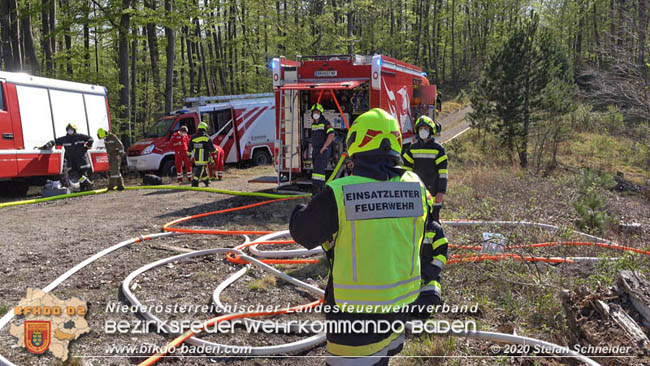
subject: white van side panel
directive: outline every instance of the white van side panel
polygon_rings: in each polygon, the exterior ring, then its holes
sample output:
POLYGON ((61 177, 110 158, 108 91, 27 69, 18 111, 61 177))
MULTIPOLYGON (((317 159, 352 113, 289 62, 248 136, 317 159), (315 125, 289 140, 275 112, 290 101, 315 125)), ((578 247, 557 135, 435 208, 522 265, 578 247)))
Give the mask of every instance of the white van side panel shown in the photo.
POLYGON ((16 87, 19 106, 24 144, 26 150, 30 150, 34 147, 41 146, 54 139, 54 137, 48 92, 47 88, 18 85, 16 87))
POLYGON ((83 134, 89 135, 85 112, 83 97, 82 93, 56 90, 50 90, 50 95, 52 106, 55 130, 55 136, 64 136, 66 132, 65 126, 70 123, 75 124, 78 128, 77 132, 83 134))
POLYGON ((88 121, 90 135, 94 138, 95 142, 93 145, 93 150, 104 149, 104 140, 98 140, 96 136, 98 128, 103 128, 107 131, 109 131, 109 125, 107 107, 105 96, 100 95, 84 94, 85 103, 88 121))
POLYGON ((241 155, 243 159, 252 159, 252 151, 249 147, 248 152, 249 156, 245 156, 244 152, 245 152, 247 146, 264 144, 267 143, 273 143, 275 138, 275 110, 274 106, 265 106, 266 109, 261 113, 245 132, 240 142, 241 155))

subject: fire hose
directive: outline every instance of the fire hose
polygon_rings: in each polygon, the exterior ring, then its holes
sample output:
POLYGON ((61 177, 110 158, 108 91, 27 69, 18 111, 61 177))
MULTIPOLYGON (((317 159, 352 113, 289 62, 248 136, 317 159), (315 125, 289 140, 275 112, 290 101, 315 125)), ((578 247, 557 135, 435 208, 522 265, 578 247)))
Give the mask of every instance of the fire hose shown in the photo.
MULTIPOLYGON (((238 235, 245 235, 245 242, 236 248, 217 248, 188 253, 160 260, 146 265, 131 273, 123 282, 122 289, 127 299, 133 304, 141 304, 129 289, 129 283, 140 274, 166 263, 202 255, 225 254, 228 261, 246 265, 219 285, 213 293, 213 303, 220 309, 226 308, 219 298, 222 291, 246 273, 252 264, 301 288, 317 296, 322 296, 322 290, 285 274, 269 265, 276 263, 315 263, 317 259, 257 259, 253 256, 264 258, 291 258, 314 255, 321 252, 320 247, 311 250, 299 249, 272 251, 261 251, 257 247, 262 245, 295 243, 289 240, 273 241, 269 239, 288 235, 287 231, 274 232, 262 231, 188 229, 174 227, 174 225, 197 218, 254 207, 283 200, 304 197, 261 193, 230 191, 217 189, 171 186, 148 186, 144 187, 127 187, 127 189, 163 189, 192 190, 276 199, 268 201, 191 216, 175 220, 163 226, 164 233, 142 236, 124 241, 107 248, 88 258, 63 274, 43 289, 47 294, 78 271, 100 258, 124 247, 147 240, 181 234, 238 235), (247 235, 261 235, 265 235, 251 242, 247 235), (241 250, 247 247, 252 255, 247 255, 241 250)), ((564 347, 522 336, 480 331, 474 332, 449 332, 450 335, 512 343, 550 346, 563 356, 575 357, 590 365, 599 365, 590 359, 564 347)), ((319 333, 302 340, 282 345, 266 347, 252 347, 253 354, 268 355, 289 353, 312 348, 324 341, 324 334, 319 333)), ((547 247, 559 245, 574 245, 591 246, 631 252, 650 256, 650 252, 634 248, 621 246, 610 241, 583 233, 576 233, 597 242, 555 242, 506 247, 508 249, 515 249, 525 247, 547 247)), ((447 263, 477 262, 487 260, 498 260, 509 259, 555 263, 570 263, 574 260, 568 258, 524 257, 510 253, 498 255, 453 256, 447 263)), ((227 314, 211 319, 204 324, 204 328, 226 320, 273 315, 306 309, 322 303, 321 299, 310 303, 275 312, 262 312, 227 314)), ((483 225, 489 224, 511 226, 515 225, 534 226, 551 230, 559 230, 558 226, 527 222, 497 221, 443 221, 445 225, 454 226, 483 225)), ((68 195, 0 204, 0 208, 12 206, 50 201, 57 199, 102 193, 106 190, 75 193, 68 195)), ((177 337, 170 345, 178 345, 186 341, 196 345, 218 345, 196 338, 193 332, 187 332, 177 337)), ((14 314, 10 312, 0 319, 0 330, 10 322, 14 314)), ((157 354, 140 364, 150 366, 165 355, 157 354)), ((146 319, 161 322, 152 314, 141 313, 146 319)), ((0 355, 0 364, 13 365, 12 363, 0 355)), ((461 248, 478 250, 480 246, 457 246, 461 248)))

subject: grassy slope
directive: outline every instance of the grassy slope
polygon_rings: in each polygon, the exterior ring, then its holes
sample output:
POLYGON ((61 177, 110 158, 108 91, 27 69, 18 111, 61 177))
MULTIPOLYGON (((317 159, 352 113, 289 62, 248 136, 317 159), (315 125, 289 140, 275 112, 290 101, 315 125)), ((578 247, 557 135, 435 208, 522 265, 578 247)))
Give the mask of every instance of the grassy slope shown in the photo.
MULTIPOLYGON (((613 174, 617 171, 625 172, 626 178, 644 183, 650 176, 640 165, 639 157, 631 152, 635 145, 629 139, 583 132, 561 147, 558 157, 562 167, 544 175, 522 170, 488 141, 486 149, 480 150, 481 143, 474 130, 447 146, 451 170, 449 188, 442 219, 526 220, 554 224, 564 227, 559 233, 549 233, 534 229, 516 229, 492 226, 468 229, 444 228, 451 243, 464 244, 478 243, 481 239, 481 232, 499 232, 508 237, 508 245, 576 239, 572 232, 577 215, 571 204, 579 197, 580 168, 591 167, 613 174), (617 160, 622 164, 611 164, 617 160)), ((602 261, 597 264, 565 264, 557 266, 511 261, 448 265, 444 271, 443 296, 448 304, 479 304, 479 314, 437 314, 435 318, 450 319, 475 319, 482 329, 527 335, 562 344, 569 344, 570 340, 559 294, 562 288, 573 289, 580 285, 594 287, 600 284, 609 285, 617 269, 650 269, 650 258, 601 249, 556 247, 536 250, 518 250, 518 254, 549 256, 617 256, 621 259, 613 263, 602 261)), ((499 358, 486 360, 461 358, 470 355, 490 355, 487 343, 439 336, 411 336, 403 354, 409 356, 456 356, 442 359, 402 358, 394 360, 390 365, 477 365, 486 361, 490 364, 523 364, 511 359, 499 358)), ((602 189, 608 213, 617 219, 642 223, 646 229, 644 233, 619 232, 617 225, 607 227, 602 236, 630 246, 650 249, 650 201, 641 195, 621 194, 602 189)), ((540 365, 560 364, 559 360, 547 359, 534 359, 540 365)), ((465 253, 457 249, 452 249, 450 255, 465 253)))

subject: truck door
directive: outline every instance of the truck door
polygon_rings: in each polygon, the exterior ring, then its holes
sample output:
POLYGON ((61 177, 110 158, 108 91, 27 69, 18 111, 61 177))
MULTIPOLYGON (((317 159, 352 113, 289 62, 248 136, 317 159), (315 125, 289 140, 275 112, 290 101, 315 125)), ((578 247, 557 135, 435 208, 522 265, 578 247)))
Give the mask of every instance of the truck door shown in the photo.
POLYGON ((14 177, 17 176, 17 170, 15 138, 10 114, 8 110, 8 100, 4 81, 0 80, 0 153, 0 178, 14 177))
POLYGON ((223 148, 225 155, 225 159, 226 163, 240 162, 240 152, 238 146, 237 137, 235 133, 234 122, 234 115, 231 107, 211 112, 211 119, 213 135, 213 142, 217 145, 223 148))

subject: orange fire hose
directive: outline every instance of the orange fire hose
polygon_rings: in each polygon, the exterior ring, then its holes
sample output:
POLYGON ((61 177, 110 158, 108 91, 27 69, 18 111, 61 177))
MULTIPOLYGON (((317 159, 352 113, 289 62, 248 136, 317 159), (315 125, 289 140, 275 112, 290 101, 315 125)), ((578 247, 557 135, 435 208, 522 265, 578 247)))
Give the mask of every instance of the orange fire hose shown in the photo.
MULTIPOLYGON (((164 231, 189 234, 226 235, 245 235, 249 234, 260 235, 273 233, 273 231, 189 229, 173 227, 174 225, 194 219, 250 208, 281 201, 299 198, 302 197, 290 197, 265 201, 238 207, 229 208, 185 217, 169 222, 162 227, 164 231)), ((512 253, 505 253, 494 255, 490 254, 466 255, 452 255, 446 263, 451 264, 459 264, 473 262, 495 261, 510 259, 519 261, 542 262, 554 264, 561 263, 574 263, 572 259, 523 256, 512 253)), ((308 309, 323 303, 323 298, 310 303, 272 312, 256 312, 221 315, 205 322, 200 330, 204 330, 220 322, 241 318, 269 316, 294 312, 303 309, 308 309)), ((504 249, 539 248, 561 245, 572 246, 591 246, 632 252, 650 256, 650 252, 630 247, 613 244, 586 242, 548 242, 542 243, 519 245, 504 247, 504 249)), ((154 364, 168 353, 170 349, 174 349, 196 334, 190 330, 177 337, 159 352, 142 362, 138 366, 149 366, 154 364)), ((264 259, 259 261, 269 264, 301 264, 318 263, 319 259, 264 259)), ((234 249, 239 250, 254 245, 274 245, 295 244, 295 240, 268 240, 270 241, 254 242, 238 245, 234 249)), ((226 259, 232 263, 245 264, 250 263, 234 253, 226 254, 226 259)), ((466 249, 480 251, 482 246, 475 245, 459 245, 449 244, 450 248, 466 249)))

